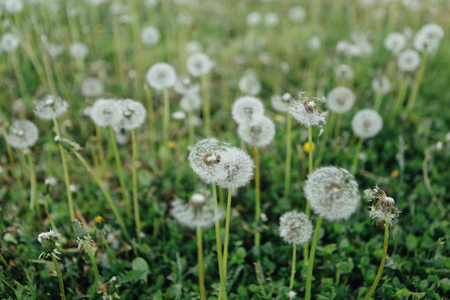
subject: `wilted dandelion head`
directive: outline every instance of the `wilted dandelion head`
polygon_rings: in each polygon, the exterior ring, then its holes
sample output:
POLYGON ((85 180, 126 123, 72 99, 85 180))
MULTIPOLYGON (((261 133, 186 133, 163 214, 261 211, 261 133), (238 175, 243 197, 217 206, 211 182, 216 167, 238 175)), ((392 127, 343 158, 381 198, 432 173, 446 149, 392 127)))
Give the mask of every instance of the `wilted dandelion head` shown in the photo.
POLYGON ((91 246, 93 242, 92 238, 84 227, 79 220, 75 219, 72 222, 72 226, 74 235, 78 243, 78 248, 79 250, 84 243, 87 246, 91 246))
POLYGON ((175 69, 170 64, 166 63, 157 63, 152 66, 148 71, 146 75, 146 78, 149 85, 156 90, 160 90, 167 89, 171 87, 176 83, 177 77, 175 69))
POLYGON ((271 98, 271 102, 273 107, 276 111, 285 113, 289 111, 289 107, 291 102, 293 99, 290 93, 286 93, 281 96, 279 95, 273 95, 271 98))
POLYGON ((400 53, 398 57, 397 58, 397 64, 399 69, 404 72, 414 72, 419 67, 421 60, 419 53, 417 51, 410 49, 409 49, 400 53))
POLYGON ((327 106, 329 110, 336 113, 341 114, 348 112, 352 108, 354 103, 356 99, 355 95, 352 90, 344 86, 340 86, 335 88, 330 91, 328 95, 326 100, 327 106))
POLYGON ((100 127, 114 126, 118 125, 121 120, 122 116, 120 108, 116 100, 109 99, 98 99, 93 105, 90 110, 89 115, 95 124, 100 127))
POLYGON ((352 128, 355 134, 356 135, 361 138, 369 138, 375 136, 381 130, 383 125, 383 121, 381 117, 378 112, 372 109, 365 109, 358 111, 355 115, 352 120, 352 128))
POLYGON ((227 177, 227 173, 222 164, 222 157, 224 152, 229 149, 229 144, 220 141, 214 138, 202 139, 194 145, 190 151, 188 159, 193 170, 206 184, 215 183, 224 179, 227 177))
POLYGON ((279 229, 280 235, 286 243, 299 245, 304 243, 308 241, 311 237, 313 230, 313 226, 311 222, 306 214, 294 211, 290 211, 283 214, 280 218, 280 225, 279 229))
POLYGON ((75 43, 70 46, 70 53, 73 58, 78 59, 83 59, 87 56, 89 51, 87 45, 83 43, 75 43))
POLYGON ((326 124, 326 117, 328 116, 328 112, 323 112, 319 106, 320 103, 326 101, 325 97, 309 99, 303 92, 299 92, 299 99, 292 101, 289 108, 289 112, 292 116, 296 120, 306 127, 313 126, 319 126, 321 127, 326 124))
POLYGON ((38 260, 42 257, 47 258, 52 257, 56 257, 54 258, 58 259, 60 258, 56 255, 62 254, 56 249, 60 246, 60 244, 56 242, 54 238, 61 234, 56 234, 56 232, 52 230, 48 232, 40 233, 38 236, 38 240, 42 247, 42 252, 39 257, 38 260))
POLYGON ((238 124, 251 122, 255 117, 260 116, 264 114, 264 106, 262 102, 257 98, 250 96, 244 96, 237 99, 234 103, 232 109, 232 117, 237 124, 238 124))
POLYGON ((390 92, 391 86, 390 79, 383 75, 384 76, 379 76, 374 78, 372 81, 372 88, 375 93, 384 95, 390 92))
POLYGON ((127 131, 138 128, 144 123, 146 115, 146 110, 144 106, 139 102, 134 100, 128 99, 124 99, 122 100, 118 100, 117 105, 118 103, 119 109, 121 114, 120 127, 127 131))
POLYGON ((224 216, 224 212, 222 208, 218 208, 218 213, 216 216, 214 213, 214 208, 212 198, 209 192, 204 194, 200 193, 193 194, 190 199, 187 203, 177 197, 172 203, 173 208, 171 212, 172 216, 183 226, 191 228, 195 228, 199 227, 204 228, 212 226, 215 222, 223 218, 224 216))
POLYGON ((432 24, 427 24, 422 27, 417 33, 414 39, 414 48, 420 51, 425 51, 434 52, 438 47, 440 42, 444 36, 444 31, 439 25, 431 23, 432 24))
POLYGON ((291 21, 297 23, 303 23, 306 17, 306 13, 303 7, 299 6, 294 6, 289 9, 289 17, 291 21))
POLYGON ((343 64, 336 66, 335 73, 336 77, 341 80, 352 80, 354 76, 354 72, 352 68, 350 66, 343 64))
POLYGON ((57 96, 47 95, 40 99, 41 100, 35 99, 34 102, 35 107, 34 112, 39 118, 48 120, 56 118, 63 114, 67 111, 68 105, 66 101, 61 98, 57 96))
POLYGON ((353 176, 346 169, 335 167, 323 167, 317 169, 309 175, 304 187, 305 198, 310 202, 311 209, 317 214, 327 220, 332 221, 336 221, 349 218, 356 210, 359 205, 360 199, 360 195, 358 191, 358 185, 353 176))
POLYGON ((141 32, 141 43, 147 46, 151 46, 155 45, 159 42, 160 38, 160 31, 156 28, 152 26, 146 26, 148 27, 144 27, 141 32))
POLYGON ((261 84, 256 75, 252 73, 249 73, 240 78, 238 85, 239 86, 239 90, 244 94, 248 95, 255 96, 260 93, 261 89, 261 84))
POLYGON ((252 12, 248 14, 246 20, 247 25, 251 27, 254 27, 260 24, 262 20, 262 17, 260 13, 258 12, 252 12))
POLYGON ((206 54, 197 52, 190 55, 186 62, 186 67, 188 71, 192 76, 196 77, 200 77, 209 73, 214 66, 214 62, 211 61, 211 60, 206 54))
POLYGON ((202 99, 198 94, 194 93, 188 93, 190 94, 186 94, 181 98, 180 103, 180 108, 187 112, 192 111, 197 111, 201 109, 202 107, 202 99))
POLYGON ((250 145, 258 147, 262 147, 266 146, 271 143, 274 138, 275 134, 275 126, 272 120, 268 116, 260 115, 255 117, 249 122, 240 123, 238 129, 238 134, 241 139, 246 143, 250 145))
POLYGON ((224 189, 235 189, 246 185, 253 177, 255 168, 253 159, 247 154, 244 150, 233 147, 228 149, 224 151, 221 157, 221 162, 225 170, 227 175, 224 179, 217 182, 218 186, 224 189))
POLYGON ((94 77, 86 77, 82 82, 81 87, 81 91, 82 95, 86 98, 95 98, 99 96, 104 93, 104 88, 102 83, 98 78, 94 77))
POLYGON ((26 120, 15 120, 9 128, 8 133, 6 137, 6 141, 14 148, 22 149, 27 148, 33 146, 36 142, 38 138, 38 129, 34 123, 30 121, 26 120))
POLYGON ((384 43, 385 47, 391 52, 395 55, 397 55, 405 48, 407 41, 405 36, 401 33, 397 32, 392 32, 394 33, 391 33, 385 38, 384 43))
POLYGON ((20 41, 18 37, 15 34, 11 33, 7 33, 3 34, 0 40, 0 50, 6 52, 10 52, 16 49, 19 45, 20 41))
POLYGON ((372 189, 368 189, 364 190, 364 196, 369 202, 372 201, 372 204, 370 208, 369 215, 372 219, 378 223, 380 222, 392 224, 395 219, 400 215, 401 211, 395 207, 395 200, 392 198, 387 196, 384 191, 377 186, 372 189))

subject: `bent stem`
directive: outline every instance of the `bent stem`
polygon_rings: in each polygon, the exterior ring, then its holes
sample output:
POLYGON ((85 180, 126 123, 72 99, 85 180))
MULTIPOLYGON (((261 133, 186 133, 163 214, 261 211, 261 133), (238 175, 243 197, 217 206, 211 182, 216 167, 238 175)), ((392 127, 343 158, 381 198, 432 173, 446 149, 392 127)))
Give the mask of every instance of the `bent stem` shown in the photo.
POLYGON ((361 150, 362 145, 363 141, 363 138, 359 138, 358 145, 357 143, 357 148, 354 156, 351 170, 351 174, 354 175, 355 175, 358 163, 358 157, 361 150))
POLYGON ((320 228, 322 223, 323 217, 319 217, 318 221, 317 222, 311 247, 311 251, 309 256, 309 260, 307 272, 306 286, 305 295, 305 300, 310 300, 311 298, 311 293, 312 277, 314 260, 316 247, 317 245, 319 233, 320 228))
POLYGON ((226 281, 224 272, 223 267, 222 246, 221 243, 220 230, 219 219, 217 218, 218 214, 217 192, 216 185, 214 182, 212 185, 213 194, 214 208, 215 227, 216 241, 217 254, 218 258, 218 262, 220 281, 220 289, 219 300, 222 299, 226 300, 227 299, 226 286, 226 281))
POLYGON ((52 259, 56 270, 59 283, 60 290, 61 294, 61 299, 64 300, 65 300, 65 297, 64 286, 62 278, 58 264, 56 259, 53 255, 52 258, 52 259))
POLYGON ((410 112, 414 106, 418 93, 425 69, 428 56, 428 51, 424 51, 422 55, 420 67, 414 82, 413 88, 408 101, 407 108, 407 112, 410 112))
POLYGON ((296 266, 296 245, 294 242, 293 247, 293 251, 292 266, 290 282, 289 289, 292 290, 294 283, 295 272, 296 266))
POLYGON ((93 266, 95 278, 94 286, 91 295, 90 299, 94 299, 94 298, 97 293, 97 289, 99 278, 99 273, 97 265, 95 261, 95 258, 91 250, 90 249, 89 244, 85 242, 83 242, 83 245, 87 252, 93 266))
POLYGON ((374 292, 380 280, 385 264, 387 253, 388 244, 389 230, 389 224, 387 221, 385 224, 385 231, 383 247, 383 253, 381 262, 374 282, 371 288, 368 293, 364 299, 365 300, 369 300, 372 295, 374 292))
POLYGON ((228 196, 226 214, 226 223, 224 244, 223 259, 223 263, 224 275, 226 279, 227 269, 227 258, 228 250, 229 236, 229 232, 231 213, 231 205, 232 193, 232 189, 228 189, 228 196))
POLYGON ((286 147, 285 178, 285 182, 284 197, 288 197, 289 193, 290 183, 291 163, 292 145, 291 130, 292 124, 292 120, 291 116, 288 112, 287 115, 287 120, 286 127, 287 131, 286 136, 286 147))
POLYGON ((137 148, 136 137, 134 129, 131 130, 132 148, 132 174, 133 196, 133 201, 134 211, 136 226, 136 230, 137 238, 139 243, 141 242, 141 238, 140 235, 141 229, 140 216, 138 200, 137 195, 137 170, 136 166, 137 148))
POLYGON ((254 146, 252 146, 254 160, 255 166, 255 228, 256 226, 255 231, 254 244, 258 249, 259 250, 261 235, 259 227, 259 222, 261 213, 260 194, 260 171, 259 160, 258 149, 254 146))
POLYGON ((200 294, 200 298, 201 300, 205 300, 206 298, 205 288, 204 277, 203 256, 202 234, 202 230, 201 227, 197 226, 196 231, 197 241, 198 261, 199 282, 200 294))

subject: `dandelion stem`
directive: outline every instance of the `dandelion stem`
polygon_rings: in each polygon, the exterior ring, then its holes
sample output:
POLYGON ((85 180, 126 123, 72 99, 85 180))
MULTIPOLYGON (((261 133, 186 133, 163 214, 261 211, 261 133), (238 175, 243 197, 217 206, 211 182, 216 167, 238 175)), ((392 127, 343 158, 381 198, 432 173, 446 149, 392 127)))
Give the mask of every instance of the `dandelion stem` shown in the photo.
POLYGON ((53 256, 52 255, 52 259, 57 273, 59 284, 61 294, 61 299, 64 300, 65 300, 65 297, 64 286, 62 278, 58 264, 58 263, 55 257, 53 256))
POLYGON ((421 58, 421 63, 419 69, 419 70, 415 79, 411 94, 410 95, 407 106, 407 112, 410 112, 414 106, 418 93, 425 69, 428 56, 428 51, 424 51, 421 58))
POLYGON ((358 163, 358 157, 361 150, 362 145, 363 141, 363 138, 359 138, 359 139, 355 153, 353 160, 351 171, 351 174, 354 175, 355 175, 358 163))
POLYGON ((96 129, 96 137, 98 148, 100 163, 101 170, 98 170, 101 178, 105 171, 105 160, 103 148, 102 144, 101 133, 100 127, 96 125, 95 127, 96 129))
POLYGON ((293 247, 293 253, 292 264, 291 275, 289 289, 292 290, 294 284, 294 280, 296 267, 296 245, 294 242, 293 247))
POLYGON ((89 244, 86 242, 82 242, 83 246, 86 250, 93 266, 95 278, 94 286, 91 295, 90 299, 94 299, 94 298, 97 293, 97 289, 99 278, 99 273, 97 265, 95 261, 95 258, 91 250, 90 249, 89 244))
POLYGON ((122 195, 125 205, 125 209, 127 216, 127 218, 131 218, 131 205, 129 196, 126 189, 125 184, 123 177, 123 175, 120 158, 116 141, 113 129, 110 125, 109 128, 109 132, 115 158, 118 175, 121 188, 122 195))
POLYGON ((285 184, 284 197, 288 197, 289 193, 290 183, 291 163, 292 145, 291 131, 292 125, 292 120, 291 116, 288 112, 287 114, 287 118, 286 129, 287 129, 286 136, 286 153, 285 180, 285 184))
POLYGON ((215 227, 216 240, 216 244, 218 260, 219 273, 220 279, 220 284, 221 288, 220 289, 219 300, 223 299, 226 300, 227 298, 226 285, 226 281, 224 272, 223 268, 222 247, 221 243, 220 230, 219 219, 217 218, 218 214, 217 191, 216 185, 214 182, 212 185, 214 205, 215 227))
POLYGON ((144 91, 147 102, 147 108, 149 123, 150 149, 152 153, 156 153, 155 146, 155 125, 155 114, 153 106, 153 98, 150 90, 148 86, 149 85, 144 85, 144 91))
POLYGON ((48 195, 47 195, 43 197, 43 203, 46 215, 47 215, 47 219, 48 218, 51 225, 51 226, 56 233, 57 231, 56 225, 55 225, 52 217, 49 211, 48 206, 48 195))
POLYGON ((376 97, 375 103, 373 109, 377 111, 379 111, 379 109, 380 109, 383 97, 383 94, 382 93, 378 93, 377 92, 376 97))
POLYGON ((205 300, 206 299, 205 286, 204 277, 203 256, 203 250, 202 235, 202 231, 201 227, 198 226, 196 229, 197 241, 198 260, 199 284, 200 292, 200 296, 201 300, 205 300))
POLYGON ((24 150, 27 156, 29 165, 29 171, 31 187, 30 192, 30 209, 32 209, 34 204, 36 209, 36 210, 39 220, 42 220, 42 216, 40 207, 37 195, 37 183, 34 165, 33 163, 31 154, 29 149, 28 148, 24 150))
POLYGON ((368 293, 364 299, 365 300, 371 299, 370 298, 374 292, 380 280, 385 264, 387 252, 388 245, 389 229, 389 222, 385 222, 385 231, 383 247, 383 253, 381 262, 374 282, 371 288, 368 293))
POLYGON ((259 249, 261 237, 261 233, 259 228, 259 224, 261 212, 260 195, 260 171, 259 160, 258 149, 254 146, 252 146, 253 154, 255 165, 255 226, 255 230, 254 245, 259 249))
POLYGON ((0 253, 0 260, 4 265, 6 269, 9 267, 8 263, 6 261, 1 252, 0 253))
POLYGON ((311 298, 311 291, 312 277, 314 260, 316 247, 317 245, 320 228, 322 223, 323 217, 319 217, 318 221, 317 222, 311 247, 311 251, 309 256, 309 260, 307 272, 306 286, 305 295, 305 300, 310 300, 311 298))
MULTIPOLYGON (((311 174, 313 170, 313 152, 314 150, 312 144, 312 128, 310 125, 308 128, 308 136, 309 154, 308 152, 309 158, 309 174, 311 174)), ((306 242, 303 245, 304 264, 308 264, 308 256, 309 244, 310 243, 306 242)), ((308 200, 306 202, 306 207, 305 212, 308 218, 310 217, 310 204, 308 200)))
POLYGON ((203 106, 204 122, 205 136, 208 137, 211 135, 210 113, 210 101, 208 91, 208 81, 207 74, 201 76, 202 95, 203 99, 203 106))
POLYGON ((226 279, 227 271, 227 258, 228 252, 229 236, 229 232, 231 213, 231 205, 232 193, 232 189, 229 189, 228 192, 227 207, 226 212, 226 216, 225 237, 224 241, 223 262, 223 266, 225 279, 226 279))
POLYGON ((339 134, 340 134, 340 126, 341 122, 342 114, 337 114, 336 117, 335 131, 335 135, 334 150, 336 154, 337 154, 339 134))
POLYGON ((132 174, 133 196, 133 201, 134 211, 136 226, 136 231, 138 242, 141 242, 140 234, 141 230, 140 216, 138 200, 137 195, 137 170, 136 166, 137 146, 136 137, 134 129, 131 130, 132 148, 132 174))
POLYGON ((170 116, 170 112, 168 90, 166 89, 163 90, 164 100, 164 110, 163 129, 163 147, 167 147, 167 143, 169 139, 169 128, 170 116))
POLYGON ((408 83, 408 82, 405 78, 400 84, 399 90, 397 96, 395 104, 391 114, 391 116, 395 116, 397 112, 402 105, 406 94, 408 83))

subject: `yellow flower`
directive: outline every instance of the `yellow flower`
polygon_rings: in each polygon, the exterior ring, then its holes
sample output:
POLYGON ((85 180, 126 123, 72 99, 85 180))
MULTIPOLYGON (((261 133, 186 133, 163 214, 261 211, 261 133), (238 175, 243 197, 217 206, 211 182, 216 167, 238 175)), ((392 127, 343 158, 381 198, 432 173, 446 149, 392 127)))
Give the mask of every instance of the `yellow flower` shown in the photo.
POLYGON ((394 177, 398 177, 399 175, 399 170, 395 169, 391 172, 391 176, 394 177))
POLYGON ((104 220, 105 219, 101 216, 96 216, 94 219, 95 223, 102 223, 104 220))
POLYGON ((173 149, 175 146, 176 145, 174 141, 169 141, 168 140, 167 145, 169 148, 173 149))
MULTIPOLYGON (((305 142, 304 146, 303 147, 304 152, 308 154, 309 154, 309 148, 310 150, 309 146, 309 142, 305 142)), ((313 141, 312 143, 313 153, 315 149, 315 144, 313 141)))
POLYGON ((283 122, 284 120, 284 116, 283 116, 279 114, 278 113, 275 117, 275 120, 278 122, 283 122))

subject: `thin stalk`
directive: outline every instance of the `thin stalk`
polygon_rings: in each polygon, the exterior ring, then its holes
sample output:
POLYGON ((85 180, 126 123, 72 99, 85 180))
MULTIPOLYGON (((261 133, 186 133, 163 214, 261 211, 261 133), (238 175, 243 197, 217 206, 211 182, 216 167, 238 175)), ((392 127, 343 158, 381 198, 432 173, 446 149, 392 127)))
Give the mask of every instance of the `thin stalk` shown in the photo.
POLYGON ((421 58, 421 63, 419 69, 413 85, 412 91, 409 98, 407 106, 407 112, 410 112, 414 106, 418 93, 420 85, 421 84, 426 65, 428 56, 428 51, 424 51, 421 58))
POLYGON ((259 160, 258 149, 254 146, 252 146, 254 162, 255 162, 255 223, 256 227, 255 230, 254 245, 259 249, 261 237, 261 235, 259 227, 259 222, 261 213, 260 194, 260 171, 259 160))
POLYGON ((73 152, 82 163, 91 175, 96 182, 99 187, 107 200, 123 232, 127 239, 129 239, 129 235, 122 218, 119 212, 110 195, 103 186, 103 185, 100 178, 99 178, 95 172, 89 165, 83 157, 77 152, 73 152))
POLYGON ((163 147, 167 147, 167 143, 169 139, 169 129, 170 115, 170 111, 168 91, 169 90, 165 89, 163 90, 164 100, 164 110, 163 129, 163 147))
POLYGON ((189 145, 193 145, 194 144, 195 136, 195 126, 193 118, 193 111, 190 109, 188 112, 188 127, 189 141, 189 145))
MULTIPOLYGON (((71 220, 75 219, 75 214, 73 204, 72 194, 70 190, 70 181, 68 171, 67 162, 67 158, 66 153, 61 143, 58 143, 59 148, 62 162, 63 166, 63 170, 66 189, 68 202, 70 220, 71 220)), ((57 120, 54 118, 53 120, 55 129, 57 136, 61 136, 57 120)))
POLYGON ((59 283, 60 290, 61 294, 61 299, 64 300, 65 300, 65 297, 64 286, 62 278, 58 264, 58 263, 55 257, 53 256, 52 255, 52 259, 56 270, 59 283))
POLYGON ((218 213, 217 192, 216 185, 214 182, 212 185, 213 194, 215 223, 216 245, 217 250, 218 262, 220 281, 220 287, 221 285, 220 291, 219 300, 222 299, 226 300, 227 298, 226 285, 226 280, 223 267, 222 247, 221 243, 220 230, 219 220, 217 217, 218 213))
POLYGON ((95 278, 94 286, 91 295, 90 299, 94 299, 96 294, 97 294, 97 289, 99 278, 99 273, 97 265, 95 261, 95 258, 92 252, 88 243, 87 242, 83 242, 83 245, 87 252, 93 266, 95 278))
POLYGON ((203 106, 204 124, 205 136, 208 137, 211 135, 210 113, 211 108, 210 107, 210 102, 208 90, 208 79, 207 75, 203 75, 202 77, 201 75, 201 86, 202 90, 203 106))
POLYGON ((358 157, 361 150, 362 145, 363 141, 363 138, 359 138, 359 139, 356 150, 354 156, 351 171, 351 173, 353 176, 356 172, 357 167, 358 163, 358 157))
POLYGON ((132 148, 132 174, 133 196, 133 201, 134 211, 136 226, 136 232, 139 244, 141 242, 141 238, 140 235, 141 229, 140 216, 138 200, 137 195, 137 170, 136 166, 137 150, 137 146, 136 135, 134 129, 131 130, 132 148))
POLYGON ((223 265, 224 275, 226 279, 227 271, 227 257, 228 253, 229 235, 229 231, 231 215, 231 205, 232 193, 232 189, 228 189, 228 196, 227 203, 226 216, 225 237, 224 242, 223 261, 223 265))
POLYGON ((46 215, 47 215, 47 219, 48 218, 51 225, 51 226, 55 232, 57 232, 57 228, 49 211, 48 207, 48 203, 47 201, 49 196, 47 195, 48 196, 44 196, 43 202, 46 215))
POLYGON ((389 230, 389 224, 387 221, 385 224, 385 231, 383 247, 383 253, 381 262, 374 282, 371 288, 368 293, 364 299, 365 300, 369 300, 374 292, 380 280, 385 264, 387 253, 388 244, 389 230))
POLYGON ((1 253, 0 251, 0 261, 1 261, 7 270, 9 268, 9 266, 5 259, 1 253))
POLYGON ((147 84, 145 84, 144 87, 144 93, 146 98, 147 104, 147 110, 148 114, 149 124, 150 147, 151 153, 156 153, 155 142, 155 114, 153 104, 153 98, 150 90, 147 84))
POLYGON ((293 250, 292 263, 291 275, 289 289, 291 290, 293 289, 294 281, 296 266, 296 245, 294 242, 293 246, 293 250))
POLYGON ((20 90, 22 94, 22 96, 24 96, 28 95, 28 91, 27 90, 25 81, 23 75, 21 71, 18 57, 16 51, 12 51, 11 54, 12 60, 12 64, 16 77, 18 81, 20 90))
POLYGON ((395 116, 398 111, 402 105, 404 101, 407 89, 408 83, 409 82, 405 79, 401 81, 395 104, 391 114, 391 116, 395 116))
POLYGON ((199 280, 200 296, 201 300, 205 300, 206 298, 205 285, 204 277, 203 256, 203 250, 202 235, 202 231, 201 227, 197 227, 196 230, 197 242, 198 260, 199 276, 199 280))
POLYGON ((377 92, 376 97, 375 103, 373 109, 377 111, 380 109, 383 97, 383 94, 382 93, 378 93, 377 92))
POLYGON ((98 148, 100 163, 101 170, 97 170, 99 171, 99 176, 100 174, 101 178, 105 171, 105 160, 104 153, 101 136, 101 132, 100 127, 96 125, 95 127, 96 129, 96 137, 98 148))
POLYGON ((123 178, 123 174, 121 164, 120 158, 114 132, 112 127, 110 126, 109 125, 109 130, 111 142, 112 145, 115 158, 118 175, 121 188, 122 196, 124 200, 127 218, 131 219, 131 204, 129 196, 126 189, 125 183, 123 178))
POLYGON ((329 133, 331 129, 334 125, 336 114, 332 112, 330 115, 330 117, 326 124, 326 127, 323 136, 319 153, 315 161, 315 166, 317 167, 319 166, 326 149, 327 149, 327 142, 330 134, 329 133))
POLYGON ((336 117, 335 131, 334 134, 335 134, 334 149, 335 153, 337 153, 338 145, 338 140, 340 132, 340 126, 341 122, 342 114, 337 114, 336 117))
POLYGON ((29 165, 30 185, 31 183, 30 194, 30 209, 32 209, 34 204, 36 210, 39 220, 42 220, 42 216, 40 207, 37 195, 37 183, 34 165, 31 154, 29 148, 25 149, 25 153, 27 156, 29 165))
MULTIPOLYGON (((309 154, 308 152, 309 160, 309 173, 307 174, 311 174, 313 170, 313 156, 312 135, 312 128, 310 125, 308 128, 308 136, 309 154)), ((309 244, 310 243, 306 242, 303 245, 303 255, 304 263, 308 265, 308 256, 309 244)), ((308 200, 306 202, 306 207, 305 212, 309 219, 310 215, 310 204, 308 200)))
POLYGON ((307 272, 306 286, 305 295, 305 300, 310 300, 311 298, 311 293, 312 277, 314 260, 316 247, 317 245, 319 235, 319 231, 322 223, 323 217, 319 217, 318 221, 317 222, 311 247, 311 251, 309 256, 309 260, 307 272))
POLYGON ((291 128, 292 130, 292 120, 291 116, 288 112, 287 114, 287 118, 286 129, 287 129, 286 136, 286 152, 285 173, 285 182, 284 197, 288 197, 289 193, 290 183, 291 163, 292 147, 291 128))

